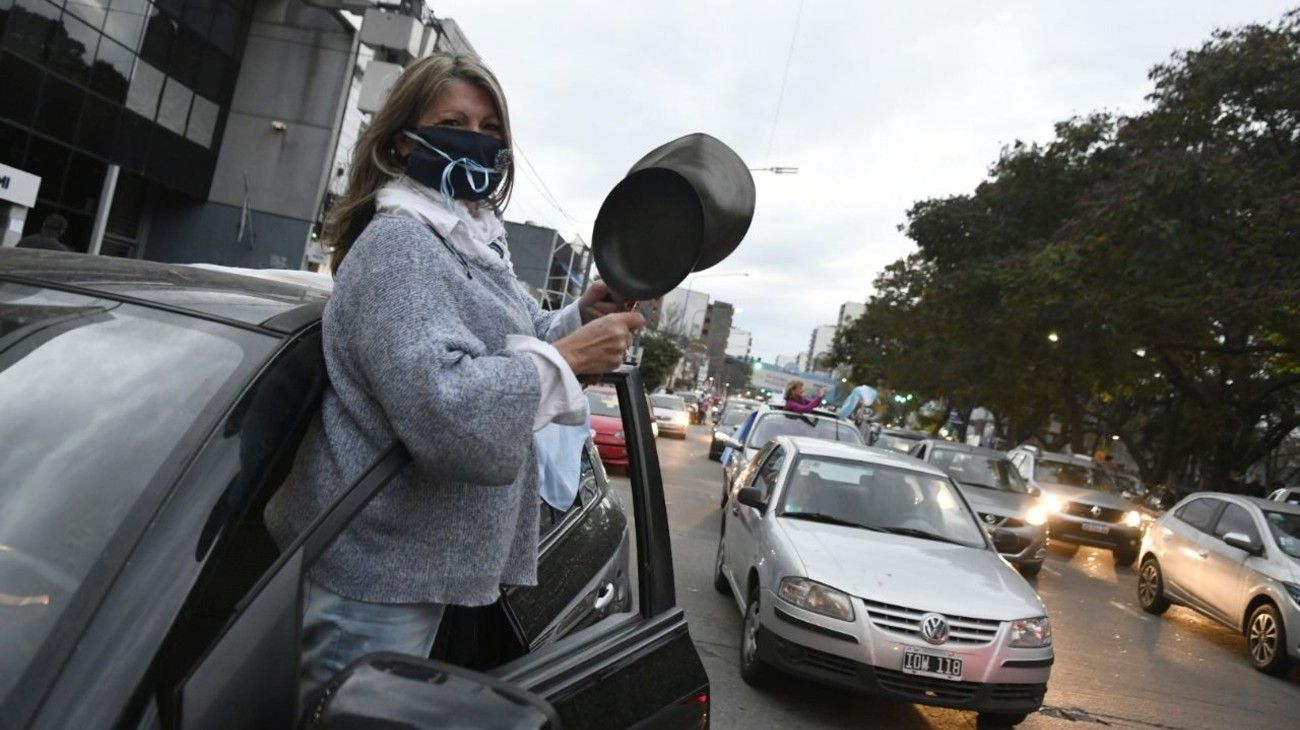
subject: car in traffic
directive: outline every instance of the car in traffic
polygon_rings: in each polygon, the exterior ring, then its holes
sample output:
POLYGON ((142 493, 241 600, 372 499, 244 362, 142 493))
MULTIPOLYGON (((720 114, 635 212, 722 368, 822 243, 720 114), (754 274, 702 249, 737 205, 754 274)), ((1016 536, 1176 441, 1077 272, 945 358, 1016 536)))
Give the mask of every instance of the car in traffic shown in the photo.
POLYGON ((722 414, 731 409, 739 409, 748 412, 756 409, 763 405, 761 401, 754 399, 735 397, 731 397, 724 400, 719 407, 714 417, 715 422, 720 418, 722 414))
POLYGON ((979 711, 981 724, 1014 725, 1041 707, 1054 660, 1050 619, 1034 590, 1003 560, 960 491, 941 470, 904 455, 826 440, 778 436, 739 472, 724 511, 714 570, 715 588, 733 597, 742 619, 740 676, 751 685, 764 686, 777 670, 838 687, 925 704, 979 711))
POLYGON ((1268 500, 1300 505, 1300 487, 1295 487, 1274 489, 1267 497, 1268 500))
POLYGON ((935 438, 930 433, 906 429, 887 427, 882 427, 877 429, 872 429, 869 445, 879 448, 892 450, 905 454, 909 453, 916 445, 925 440, 935 438))
POLYGON ((650 394, 649 399, 655 421, 658 425, 660 435, 671 435, 681 439, 685 439, 690 421, 690 417, 686 403, 681 396, 673 394, 650 394))
POLYGON ((709 460, 719 461, 725 448, 724 444, 727 438, 733 435, 743 423, 752 409, 732 407, 726 410, 713 428, 708 455, 709 460))
POLYGON ((686 406, 689 422, 691 424, 696 424, 701 423, 699 411, 700 397, 698 394, 689 392, 678 393, 686 406))
POLYGON ((783 435, 811 437, 862 445, 862 436, 852 422, 840 418, 834 412, 817 410, 807 413, 797 413, 775 406, 763 405, 747 415, 745 420, 734 434, 722 440, 723 481, 721 499, 721 504, 725 504, 736 474, 745 467, 766 443, 775 437, 783 435))
POLYGON ((624 469, 628 464, 628 455, 622 417, 617 394, 614 389, 606 386, 588 386, 585 391, 589 409, 592 438, 602 463, 608 468, 624 469))
POLYGON ((1152 524, 1142 540, 1137 595, 1140 606, 1149 613, 1161 616, 1172 604, 1184 605, 1244 635, 1248 658, 1255 669, 1273 675, 1284 675, 1300 657, 1300 505, 1222 493, 1199 493, 1181 501, 1152 524))
MULTIPOLYGON (((300 715, 298 679, 302 582, 306 571, 373 496, 411 461, 396 441, 356 482, 340 486, 335 502, 290 546, 280 551, 263 525, 263 505, 287 475, 306 426, 317 414, 326 376, 320 324, 327 291, 188 267, 106 257, 0 248, 0 440, 0 515, 0 703, 6 728, 260 728, 293 726, 300 715)), ((578 499, 564 511, 539 501, 538 586, 509 588, 489 607, 447 609, 431 658, 373 654, 330 683, 333 697, 387 697, 348 705, 351 721, 372 726, 400 726, 409 716, 456 713, 465 727, 496 727, 506 717, 539 728, 555 719, 570 727, 653 725, 700 727, 708 716, 708 681, 675 598, 664 502, 643 388, 634 368, 606 377, 623 405, 635 513, 627 513, 608 483, 590 441, 584 449, 578 499), (631 528, 654 532, 630 555, 631 528)), ((319 708, 328 727, 334 706, 319 708)))
POLYGON ((1129 566, 1137 558, 1144 527, 1153 517, 1141 504, 1125 496, 1123 488, 1115 482, 1107 472, 1086 456, 1047 452, 1033 445, 1025 445, 1011 450, 1008 455, 1023 478, 1041 492, 1042 503, 1048 512, 1048 528, 1052 541, 1091 546, 1111 550, 1116 565, 1129 566))
POLYGON ((1001 554, 1027 577, 1035 577, 1040 571, 1047 552, 1047 512, 1039 502, 1037 490, 1027 484, 1004 453, 995 450, 939 439, 928 439, 914 447, 911 455, 942 470, 956 483, 987 530, 1001 529, 1015 537, 1007 541, 1001 554))

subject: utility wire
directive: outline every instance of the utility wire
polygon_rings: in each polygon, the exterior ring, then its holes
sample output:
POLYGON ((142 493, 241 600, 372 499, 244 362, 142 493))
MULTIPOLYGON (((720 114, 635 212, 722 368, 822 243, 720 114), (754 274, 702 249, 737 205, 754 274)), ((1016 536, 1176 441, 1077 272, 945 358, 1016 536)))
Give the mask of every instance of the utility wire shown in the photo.
POLYGON ((800 0, 795 19, 779 92, 776 108, 769 137, 769 143, 767 151, 767 163, 771 164, 771 157, 775 136, 782 107, 783 98, 789 71, 794 50, 803 9, 804 1, 800 0))
POLYGON ((515 143, 513 150, 524 164, 523 170, 534 184, 544 199, 573 224, 581 226, 581 222, 569 214, 563 208, 556 197, 545 183, 540 174, 532 164, 519 146, 515 143))

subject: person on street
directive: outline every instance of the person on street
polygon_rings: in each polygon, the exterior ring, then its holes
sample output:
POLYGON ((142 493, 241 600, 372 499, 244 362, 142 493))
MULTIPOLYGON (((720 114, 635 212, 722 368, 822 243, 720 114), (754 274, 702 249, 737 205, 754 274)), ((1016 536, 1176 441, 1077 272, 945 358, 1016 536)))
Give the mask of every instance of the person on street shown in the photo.
MULTIPOLYGON (((587 405, 578 380, 617 369, 644 320, 638 312, 623 312, 623 300, 598 281, 571 306, 548 313, 526 294, 514 274, 502 219, 513 181, 512 137, 506 100, 496 77, 477 57, 437 54, 415 61, 402 73, 356 146, 347 190, 330 211, 325 236, 333 250, 334 289, 323 316, 324 355, 330 378, 317 419, 311 424, 288 478, 266 507, 266 523, 280 547, 288 546, 334 498, 396 440, 413 459, 373 500, 312 567, 305 592, 301 686, 304 697, 358 657, 381 650, 428 656, 446 606, 491 605, 505 585, 536 585, 539 484, 556 461, 540 451, 564 439, 535 440, 534 434, 557 423, 586 433, 587 405)), ((579 455, 569 454, 576 486, 579 455)))
POLYGON ((17 242, 16 247, 48 250, 65 252, 69 252, 73 250, 61 242, 60 238, 66 231, 69 222, 61 215, 55 213, 47 216, 42 223, 40 231, 22 238, 17 242))
POLYGON ((799 413, 807 413, 815 409, 822 403, 826 391, 825 387, 820 387, 815 398, 804 398, 804 381, 794 380, 787 384, 784 394, 785 402, 783 407, 787 410, 799 413))

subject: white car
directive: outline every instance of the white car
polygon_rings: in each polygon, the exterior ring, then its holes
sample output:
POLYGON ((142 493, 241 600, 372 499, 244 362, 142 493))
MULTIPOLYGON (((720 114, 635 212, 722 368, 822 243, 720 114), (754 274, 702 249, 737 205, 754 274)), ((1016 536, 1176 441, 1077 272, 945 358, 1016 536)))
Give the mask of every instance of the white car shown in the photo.
POLYGON ((654 418, 660 435, 672 435, 685 440, 690 419, 686 403, 681 396, 670 394, 651 394, 649 398, 654 418))
POLYGON ((840 687, 932 705, 980 711, 982 723, 1013 725, 1041 707, 1054 657, 1050 621, 1035 591, 994 549, 1010 535, 995 529, 992 543, 960 491, 942 471, 905 455, 819 439, 779 436, 741 470, 726 504, 715 566, 715 587, 733 596, 743 617, 740 666, 743 679, 758 686, 776 669, 840 687))
POLYGON ((1300 505, 1300 487, 1291 487, 1287 488, 1282 488, 1275 490, 1268 495, 1267 499, 1271 501, 1284 502, 1284 503, 1300 505))

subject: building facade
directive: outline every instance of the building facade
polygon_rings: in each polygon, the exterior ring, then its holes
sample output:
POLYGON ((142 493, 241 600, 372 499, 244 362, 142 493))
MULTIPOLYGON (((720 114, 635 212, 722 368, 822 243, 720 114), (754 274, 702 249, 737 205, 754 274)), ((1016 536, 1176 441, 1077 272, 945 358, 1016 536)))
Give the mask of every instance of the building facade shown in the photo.
POLYGON ((860 317, 865 313, 865 303, 857 302, 845 302, 840 306, 839 313, 837 320, 837 327, 843 328, 849 325, 855 320, 860 317))
POLYGON ((731 304, 715 300, 707 306, 700 337, 704 343, 704 360, 697 373, 697 381, 702 381, 721 370, 725 358, 735 310, 731 304))
POLYGON ((663 296, 653 328, 664 334, 689 340, 697 339, 701 335, 708 312, 709 302, 709 295, 703 292, 678 288, 663 296))
POLYGON ((506 221, 505 226, 516 276, 532 289, 536 290, 539 301, 546 308, 560 308, 579 298, 587 286, 593 261, 589 247, 578 237, 569 242, 553 229, 532 224, 506 221))
POLYGON ((806 370, 810 372, 828 372, 820 363, 821 356, 829 352, 837 329, 837 325, 822 325, 814 329, 811 334, 809 347, 804 365, 806 370))
MULTIPOLYGON (((751 356, 752 344, 752 333, 746 330, 732 327, 729 335, 725 352, 726 356, 741 359, 747 359, 751 356)), ((778 356, 777 366, 780 367, 780 359, 778 356)))

